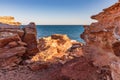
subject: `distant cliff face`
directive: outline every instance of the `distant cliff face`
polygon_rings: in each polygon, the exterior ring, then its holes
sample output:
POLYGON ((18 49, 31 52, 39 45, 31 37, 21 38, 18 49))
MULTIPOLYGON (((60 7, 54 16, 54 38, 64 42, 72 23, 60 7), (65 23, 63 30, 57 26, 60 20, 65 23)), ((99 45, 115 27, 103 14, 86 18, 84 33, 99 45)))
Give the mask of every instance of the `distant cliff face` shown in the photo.
POLYGON ((0 23, 2 23, 11 25, 15 25, 18 26, 22 24, 19 22, 15 22, 15 21, 14 17, 8 16, 0 16, 0 23))

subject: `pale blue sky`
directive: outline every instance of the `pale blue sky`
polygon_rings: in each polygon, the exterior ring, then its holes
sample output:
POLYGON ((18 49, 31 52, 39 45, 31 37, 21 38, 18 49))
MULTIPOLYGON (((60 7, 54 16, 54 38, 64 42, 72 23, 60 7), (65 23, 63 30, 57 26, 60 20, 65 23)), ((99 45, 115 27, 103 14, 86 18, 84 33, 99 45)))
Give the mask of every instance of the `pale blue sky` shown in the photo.
POLYGON ((19 21, 24 24, 28 24, 30 22, 35 22, 37 24, 41 24, 41 25, 45 24, 49 25, 62 25, 66 24, 72 25, 85 24, 89 24, 93 21, 90 19, 90 15, 91 16, 98 13, 102 11, 102 9, 106 8, 118 1, 119 0, 0 0, 0 7, 1 13, 0 11, 0 16, 13 16, 15 17, 17 21, 19 21))

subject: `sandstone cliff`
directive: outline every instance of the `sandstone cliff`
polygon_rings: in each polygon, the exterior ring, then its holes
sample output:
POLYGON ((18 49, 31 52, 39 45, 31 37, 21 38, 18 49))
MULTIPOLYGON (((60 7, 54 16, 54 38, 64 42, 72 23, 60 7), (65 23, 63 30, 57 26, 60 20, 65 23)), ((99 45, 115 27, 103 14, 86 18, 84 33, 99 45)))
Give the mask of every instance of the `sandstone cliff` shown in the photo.
POLYGON ((105 9, 100 13, 91 17, 93 19, 97 20, 97 22, 93 23, 89 26, 84 26, 85 30, 83 34, 80 36, 85 40, 85 44, 83 48, 85 50, 83 50, 86 57, 93 62, 94 65, 100 67, 106 66, 110 67, 111 75, 111 77, 109 75, 105 75, 110 77, 106 77, 106 80, 110 80, 110 79, 112 76, 112 80, 120 80, 120 58, 119 60, 120 54, 120 44, 119 46, 120 40, 119 42, 120 38, 120 2, 119 2, 117 3, 116 3, 110 7, 105 9))
POLYGON ((15 21, 14 17, 8 16, 0 16, 0 23, 2 23, 12 25, 20 26, 22 24, 19 22, 15 22, 15 21))

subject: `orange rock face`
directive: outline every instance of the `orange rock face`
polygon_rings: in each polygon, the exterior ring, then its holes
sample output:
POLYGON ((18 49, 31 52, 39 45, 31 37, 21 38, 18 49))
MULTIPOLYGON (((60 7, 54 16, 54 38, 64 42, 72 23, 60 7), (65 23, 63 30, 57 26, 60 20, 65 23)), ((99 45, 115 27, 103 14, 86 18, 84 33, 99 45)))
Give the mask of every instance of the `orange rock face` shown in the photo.
MULTIPOLYGON (((103 10, 104 11, 100 13, 91 17, 93 19, 97 20, 98 22, 93 23, 89 26, 84 26, 85 30, 81 36, 85 41, 86 42, 83 49, 84 53, 89 60, 93 61, 93 64, 96 66, 102 67, 105 66, 109 66, 111 68, 111 72, 112 78, 114 80, 120 80, 120 76, 119 78, 120 72, 119 74, 120 70, 120 67, 117 66, 120 66, 120 61, 119 57, 120 53, 119 51, 120 51, 119 45, 120 35, 120 2, 119 2, 115 4, 110 7, 103 10)), ((107 80, 109 80, 108 78, 107 80)))
POLYGON ((40 39, 39 42, 38 47, 40 51, 37 55, 32 58, 32 61, 42 61, 51 62, 55 61, 55 59, 63 57, 65 55, 67 55, 66 52, 72 45, 71 41, 66 35, 62 35, 57 34, 53 35, 49 37, 40 39))
POLYGON ((12 25, 20 26, 22 24, 19 22, 15 22, 14 17, 8 16, 0 16, 0 23, 2 23, 12 25))

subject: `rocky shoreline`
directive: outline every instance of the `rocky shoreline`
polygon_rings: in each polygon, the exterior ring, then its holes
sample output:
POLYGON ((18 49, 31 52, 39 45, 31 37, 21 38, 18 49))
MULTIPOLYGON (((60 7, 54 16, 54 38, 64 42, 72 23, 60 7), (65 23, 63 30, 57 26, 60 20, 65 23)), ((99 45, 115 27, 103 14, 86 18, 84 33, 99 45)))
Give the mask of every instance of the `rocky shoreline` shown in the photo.
POLYGON ((97 20, 97 22, 90 24, 92 25, 84 26, 85 30, 84 31, 82 35, 81 33, 81 38, 85 40, 85 44, 79 42, 75 42, 71 40, 65 35, 55 34, 48 37, 45 37, 38 40, 37 39, 36 34, 37 36, 36 27, 34 23, 30 23, 30 24, 21 29, 20 27, 1 23, 0 26, 0 80, 120 80, 120 57, 119 59, 120 53, 120 28, 120 1, 110 7, 105 9, 100 13, 91 17, 93 19, 97 20))
MULTIPOLYGON (((39 70, 41 74, 41 70, 53 69, 50 72, 54 71, 58 70, 57 69, 56 67, 55 68, 55 70, 53 70, 54 66, 55 66, 62 68, 63 65, 68 62, 77 57, 83 56, 82 51, 82 43, 77 42, 69 39, 70 38, 66 36, 68 35, 54 34, 48 37, 44 37, 38 40, 37 41, 37 36, 36 27, 35 23, 31 23, 25 26, 23 27, 25 28, 21 28, 18 26, 5 24, 1 23, 0 26, 0 65, 0 71, 3 72, 1 75, 0 79, 3 80, 9 80, 9 77, 12 77, 8 75, 8 79, 4 79, 3 76, 4 71, 6 71, 7 76, 8 74, 12 70, 13 73, 10 74, 15 74, 14 71, 16 71, 22 68, 24 68, 25 71, 28 70, 28 72, 37 71, 39 70), (57 65, 61 65, 61 66, 59 66, 57 65)), ((16 79, 13 75, 11 80, 15 80, 16 79)), ((26 75, 26 72, 23 71, 23 74, 26 75)), ((24 80, 20 78, 16 80, 24 80)), ((16 73, 19 74, 19 73, 20 72, 16 73)), ((31 74, 28 75, 31 76, 31 74)), ((26 77, 24 76, 23 76, 24 78, 26 77)), ((44 80, 43 78, 42 80, 44 80)), ((47 79, 47 76, 46 77, 47 79)))

